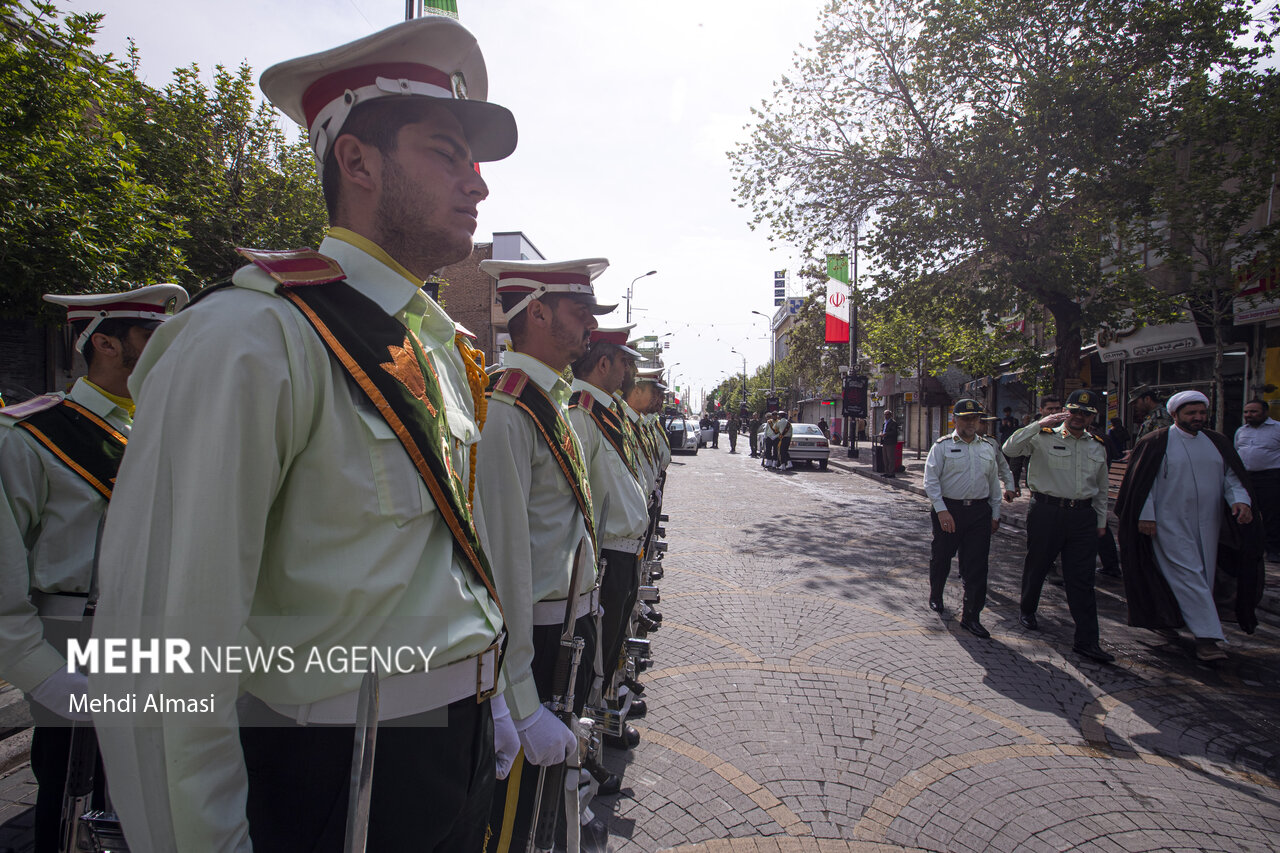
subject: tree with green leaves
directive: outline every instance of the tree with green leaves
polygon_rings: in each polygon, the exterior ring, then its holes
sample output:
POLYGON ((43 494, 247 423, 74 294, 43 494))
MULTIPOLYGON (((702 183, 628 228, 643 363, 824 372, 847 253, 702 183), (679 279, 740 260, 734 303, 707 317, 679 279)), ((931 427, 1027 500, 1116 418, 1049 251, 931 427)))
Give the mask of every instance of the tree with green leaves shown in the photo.
POLYGON ((98 57, 90 50, 101 15, 60 15, 52 5, 0 0, 0 106, 0 313, 7 317, 33 316, 44 292, 104 292, 173 278, 183 266, 176 242, 181 227, 164 209, 165 192, 138 174, 142 153, 126 128, 134 111, 131 69, 108 57, 98 57))
POLYGON ((774 97, 755 110, 751 137, 731 153, 739 200, 776 239, 797 243, 811 252, 849 243, 862 212, 869 212, 868 248, 890 289, 943 278, 957 269, 985 296, 987 322, 1007 313, 1045 310, 1052 319, 1057 385, 1079 375, 1082 336, 1127 308, 1151 316, 1167 317, 1167 303, 1155 298, 1142 273, 1140 254, 1122 224, 1142 220, 1150 205, 1138 173, 1151 148, 1168 135, 1173 112, 1172 92, 1197 75, 1246 62, 1250 52, 1235 41, 1249 26, 1248 0, 833 0, 826 9, 814 47, 797 57, 793 72, 781 79, 774 97))
POLYGON ((1234 304, 1241 291, 1274 274, 1280 262, 1280 226, 1272 209, 1278 164, 1277 142, 1280 138, 1280 77, 1272 71, 1252 70, 1195 78, 1178 90, 1176 131, 1147 164, 1146 175, 1152 184, 1155 214, 1166 226, 1153 231, 1150 244, 1172 274, 1174 291, 1184 295, 1200 326, 1213 330, 1216 428, 1222 431, 1225 413, 1222 376, 1224 349, 1232 328, 1234 304))

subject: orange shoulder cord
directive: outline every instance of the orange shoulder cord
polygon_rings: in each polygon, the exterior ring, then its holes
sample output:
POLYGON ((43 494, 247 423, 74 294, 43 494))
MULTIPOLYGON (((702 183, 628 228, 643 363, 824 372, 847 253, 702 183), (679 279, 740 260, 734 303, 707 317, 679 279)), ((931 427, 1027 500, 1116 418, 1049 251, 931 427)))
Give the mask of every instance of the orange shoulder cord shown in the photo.
MULTIPOLYGON (((474 406, 477 428, 482 431, 487 415, 487 402, 486 391, 488 379, 485 369, 485 357, 483 352, 472 346, 466 336, 459 333, 455 335, 455 343, 463 361, 466 371, 474 406)), ((478 442, 470 447, 469 454, 468 505, 474 511, 474 496, 478 442)))

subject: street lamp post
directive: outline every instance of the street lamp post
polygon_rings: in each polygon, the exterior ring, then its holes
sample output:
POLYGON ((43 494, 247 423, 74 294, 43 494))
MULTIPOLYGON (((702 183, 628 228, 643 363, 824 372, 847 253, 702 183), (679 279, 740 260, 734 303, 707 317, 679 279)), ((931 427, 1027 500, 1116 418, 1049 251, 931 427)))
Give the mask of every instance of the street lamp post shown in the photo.
POLYGON ((771 395, 776 394, 774 376, 774 371, 775 341, 772 334, 772 319, 761 312, 753 310, 750 313, 763 317, 770 322, 770 391, 771 395))
POLYGON ((746 356, 732 348, 730 352, 740 355, 743 360, 743 378, 742 401, 742 405, 745 407, 747 403, 747 375, 746 356))
POLYGON ((633 288, 635 284, 639 279, 656 274, 657 270, 652 270, 634 278, 627 288, 626 299, 627 306, 626 311, 626 322, 630 324, 631 312, 631 306, 633 294, 633 288))

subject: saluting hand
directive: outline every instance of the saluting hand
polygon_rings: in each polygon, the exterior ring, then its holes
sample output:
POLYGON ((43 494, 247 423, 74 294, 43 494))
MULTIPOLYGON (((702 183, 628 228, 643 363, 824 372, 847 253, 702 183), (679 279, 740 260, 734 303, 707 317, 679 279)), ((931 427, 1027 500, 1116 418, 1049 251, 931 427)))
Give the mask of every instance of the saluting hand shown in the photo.
POLYGON ((1038 425, 1043 428, 1046 427, 1051 428, 1056 426, 1065 422, 1070 415, 1067 411, 1060 412, 1048 415, 1038 421, 1038 425))
POLYGON ((1252 513, 1250 505, 1242 503, 1237 503, 1232 505, 1232 513, 1236 520, 1241 524, 1249 524, 1252 520, 1252 513))

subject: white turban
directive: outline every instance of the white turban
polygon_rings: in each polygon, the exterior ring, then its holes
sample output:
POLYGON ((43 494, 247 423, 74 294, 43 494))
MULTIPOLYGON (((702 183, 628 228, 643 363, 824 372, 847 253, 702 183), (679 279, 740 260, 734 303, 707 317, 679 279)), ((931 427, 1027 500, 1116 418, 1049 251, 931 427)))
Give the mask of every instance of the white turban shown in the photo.
POLYGON ((1203 393, 1193 390, 1189 390, 1174 394, 1167 400, 1166 409, 1170 414, 1175 414, 1179 408, 1190 403, 1202 403, 1206 406, 1210 406, 1210 401, 1203 393))

